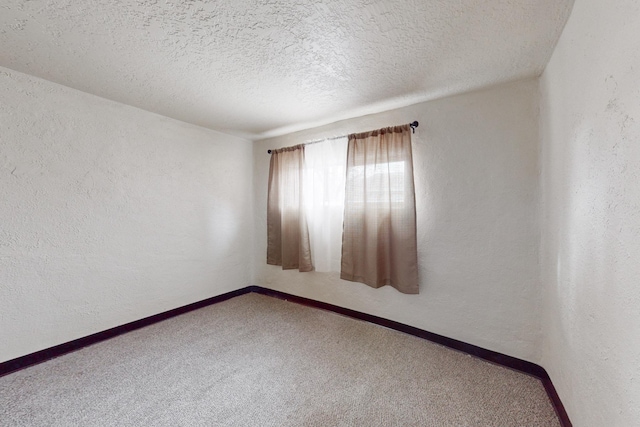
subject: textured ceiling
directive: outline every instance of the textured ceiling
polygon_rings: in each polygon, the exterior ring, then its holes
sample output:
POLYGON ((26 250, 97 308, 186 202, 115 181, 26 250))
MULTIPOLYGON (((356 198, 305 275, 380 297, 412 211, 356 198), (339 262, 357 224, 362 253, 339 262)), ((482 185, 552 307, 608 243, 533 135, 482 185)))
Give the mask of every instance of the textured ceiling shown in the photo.
POLYGON ((184 121, 253 139, 281 134, 341 119, 390 109, 503 82, 540 74, 548 61, 574 0, 326 0, 322 2, 307 0, 233 0, 227 1, 171 0, 0 0, 0 65, 184 121))

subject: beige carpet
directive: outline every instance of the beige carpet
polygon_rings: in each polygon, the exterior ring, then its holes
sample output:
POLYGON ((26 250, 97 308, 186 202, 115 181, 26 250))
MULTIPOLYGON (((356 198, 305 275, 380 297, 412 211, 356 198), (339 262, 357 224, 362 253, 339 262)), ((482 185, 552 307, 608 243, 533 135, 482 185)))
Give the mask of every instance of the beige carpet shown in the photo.
POLYGON ((256 294, 247 294, 92 346, 36 366, 0 378, 0 426, 15 426, 559 426, 557 418, 540 381, 534 378, 402 333, 316 309, 256 294))

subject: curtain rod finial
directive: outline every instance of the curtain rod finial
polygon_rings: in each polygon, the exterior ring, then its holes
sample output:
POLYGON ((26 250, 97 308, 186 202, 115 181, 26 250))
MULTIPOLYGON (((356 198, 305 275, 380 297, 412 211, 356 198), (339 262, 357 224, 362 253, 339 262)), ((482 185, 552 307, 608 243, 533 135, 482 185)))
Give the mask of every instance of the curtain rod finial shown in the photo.
POLYGON ((269 148, 267 151, 268 154, 271 154, 272 152, 271 148, 270 150, 269 148))
POLYGON ((411 127, 412 131, 412 133, 415 133, 415 127, 416 129, 419 125, 418 121, 414 121, 408 125, 411 127))

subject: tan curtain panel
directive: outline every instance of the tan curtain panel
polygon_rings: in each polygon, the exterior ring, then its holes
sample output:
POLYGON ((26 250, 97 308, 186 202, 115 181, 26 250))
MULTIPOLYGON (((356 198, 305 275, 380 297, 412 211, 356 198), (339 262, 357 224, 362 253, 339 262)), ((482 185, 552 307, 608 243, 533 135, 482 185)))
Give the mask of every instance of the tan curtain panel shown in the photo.
POLYGON ((304 208, 303 189, 304 145, 294 146, 272 151, 270 164, 268 190, 267 224, 268 234, 267 263, 281 266, 285 269, 298 269, 303 272, 313 271, 308 228, 304 208))
POLYGON ((406 125, 382 129, 370 132, 349 135, 341 268, 341 279, 360 282, 376 288, 389 284, 403 293, 417 294, 419 290, 418 279, 415 200, 410 126, 406 125))

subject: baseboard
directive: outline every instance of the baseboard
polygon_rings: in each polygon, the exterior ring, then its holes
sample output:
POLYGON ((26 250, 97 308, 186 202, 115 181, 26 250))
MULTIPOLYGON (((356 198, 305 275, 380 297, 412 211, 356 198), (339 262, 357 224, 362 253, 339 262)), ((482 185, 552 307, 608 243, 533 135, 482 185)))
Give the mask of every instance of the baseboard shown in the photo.
POLYGON ((251 286, 251 291, 261 294, 293 302, 307 306, 321 309, 369 322, 418 337, 483 359, 533 376, 541 380, 563 427, 572 427, 571 423, 564 407, 554 387, 548 374, 544 368, 536 364, 457 340, 384 318, 326 303, 258 286, 251 286))
POLYGON ((561 401, 545 369, 538 365, 533 363, 486 349, 391 320, 338 306, 258 286, 250 286, 243 288, 154 315, 103 331, 14 359, 0 363, 0 377, 43 362, 137 329, 195 310, 245 294, 253 292, 336 313, 389 328, 431 341, 445 346, 536 377, 541 380, 563 427, 571 427, 572 425, 561 401))
POLYGON ((552 403, 559 419, 562 427, 572 427, 572 424, 570 420, 562 402, 551 380, 547 374, 547 378, 543 379, 542 380, 544 386, 548 396, 552 403))
POLYGON ((270 289, 258 287, 252 287, 252 291, 258 293, 297 303, 308 306, 326 310, 379 325, 431 341, 445 346, 492 362, 513 369, 523 372, 541 379, 548 378, 546 371, 541 367, 533 363, 509 356, 437 334, 404 324, 380 317, 322 302, 270 289))
POLYGON ((246 287, 170 310, 109 329, 39 351, 7 361, 0 363, 0 376, 8 374, 46 361, 114 337, 176 316, 185 313, 205 307, 244 294, 251 292, 251 287, 246 287))

